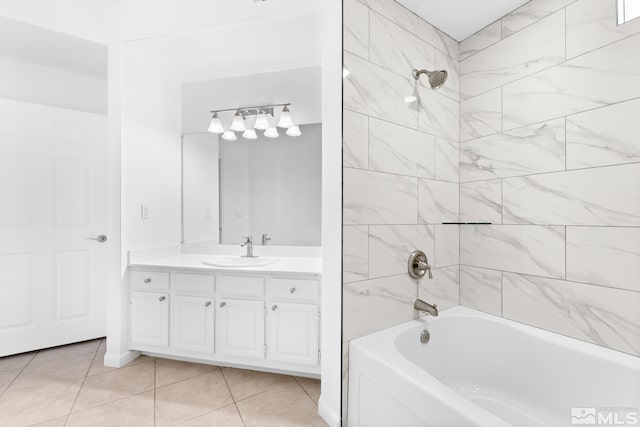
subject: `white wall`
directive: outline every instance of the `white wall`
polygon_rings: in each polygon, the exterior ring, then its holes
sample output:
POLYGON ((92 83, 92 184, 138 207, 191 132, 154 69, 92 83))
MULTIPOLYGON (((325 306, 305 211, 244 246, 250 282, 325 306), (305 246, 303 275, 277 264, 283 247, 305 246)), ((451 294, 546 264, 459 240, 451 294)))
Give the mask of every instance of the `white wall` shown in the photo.
POLYGON ((251 236, 257 244, 264 232, 272 238, 270 245, 299 246, 321 246, 321 171, 322 124, 301 125, 302 136, 290 137, 281 132, 280 138, 270 139, 261 135, 254 141, 240 139, 234 142, 221 141, 220 149, 222 166, 222 225, 223 243, 233 244, 240 241, 243 236, 251 236))
POLYGON ((0 97, 15 100, 93 113, 107 114, 107 80, 99 78, 4 57, 0 57, 0 97))
POLYGON ((218 162, 219 158, 218 147, 218 135, 210 133, 184 135, 182 143, 183 183, 183 241, 188 242, 219 242, 219 189, 218 162))
POLYGON ((322 84, 323 88, 322 103, 322 121, 323 125, 322 152, 322 254, 323 261, 321 301, 322 305, 321 328, 322 363, 321 368, 321 394, 318 404, 320 414, 330 426, 340 426, 342 362, 342 348, 341 344, 342 324, 341 308, 342 304, 341 276, 342 262, 342 233, 340 232, 342 220, 342 41, 342 1, 322 2, 322 13, 318 15, 322 24, 322 84))

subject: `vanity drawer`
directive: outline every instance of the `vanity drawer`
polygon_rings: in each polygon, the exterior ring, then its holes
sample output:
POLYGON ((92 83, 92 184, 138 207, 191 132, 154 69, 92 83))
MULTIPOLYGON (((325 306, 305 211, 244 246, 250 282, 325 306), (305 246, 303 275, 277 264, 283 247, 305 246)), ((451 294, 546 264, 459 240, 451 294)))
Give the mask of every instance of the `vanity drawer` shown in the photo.
POLYGON ((308 300, 317 300, 319 296, 319 284, 317 280, 292 279, 284 278, 273 278, 271 281, 271 294, 274 299, 308 300))
POLYGON ((140 271, 134 270, 131 274, 131 285, 133 290, 160 290, 165 291, 169 289, 169 273, 152 271, 140 271))
POLYGON ((174 273, 171 284, 172 291, 179 293, 186 292, 208 295, 212 295, 214 292, 215 277, 212 275, 185 273, 174 273))
POLYGON ((217 293, 224 296, 257 297, 264 297, 265 279, 261 277, 231 276, 217 276, 217 293))

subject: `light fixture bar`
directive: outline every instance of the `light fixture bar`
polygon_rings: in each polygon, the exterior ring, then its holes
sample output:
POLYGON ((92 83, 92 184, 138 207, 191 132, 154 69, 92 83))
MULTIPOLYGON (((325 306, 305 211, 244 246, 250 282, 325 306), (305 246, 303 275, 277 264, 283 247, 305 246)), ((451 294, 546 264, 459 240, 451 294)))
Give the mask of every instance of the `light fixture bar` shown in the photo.
POLYGON ((284 103, 280 104, 273 104, 261 106, 253 106, 247 107, 231 108, 219 110, 210 110, 211 114, 224 112, 231 111, 240 111, 242 114, 250 117, 254 112, 256 116, 258 112, 263 112, 267 114, 273 115, 274 107, 281 107, 290 106, 292 103, 284 103))

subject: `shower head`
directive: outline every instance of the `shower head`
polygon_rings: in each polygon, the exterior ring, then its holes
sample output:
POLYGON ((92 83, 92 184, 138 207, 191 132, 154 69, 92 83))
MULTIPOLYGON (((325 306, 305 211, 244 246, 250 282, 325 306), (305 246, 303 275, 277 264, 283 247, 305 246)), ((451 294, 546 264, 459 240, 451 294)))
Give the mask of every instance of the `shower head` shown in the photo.
POLYGON ((415 80, 418 80, 422 74, 426 74, 428 78, 430 85, 432 89, 436 90, 443 86, 446 81, 449 73, 445 70, 434 70, 436 71, 421 70, 413 69, 413 76, 415 80))

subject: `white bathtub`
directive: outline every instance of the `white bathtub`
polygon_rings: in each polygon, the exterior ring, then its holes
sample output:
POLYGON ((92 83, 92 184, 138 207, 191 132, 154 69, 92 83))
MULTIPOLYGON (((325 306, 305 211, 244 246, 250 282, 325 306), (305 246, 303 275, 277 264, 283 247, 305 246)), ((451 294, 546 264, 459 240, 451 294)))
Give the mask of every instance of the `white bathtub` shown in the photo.
POLYGON ((607 408, 626 408, 613 415, 617 421, 632 422, 640 404, 640 358, 458 306, 444 312, 439 316, 406 323, 351 341, 349 352, 349 389, 348 418, 350 426, 484 426, 489 427, 512 426, 557 426, 572 425, 572 408, 592 408, 606 416, 607 408), (420 343, 419 336, 423 329, 429 330, 432 339, 426 344, 420 343))

